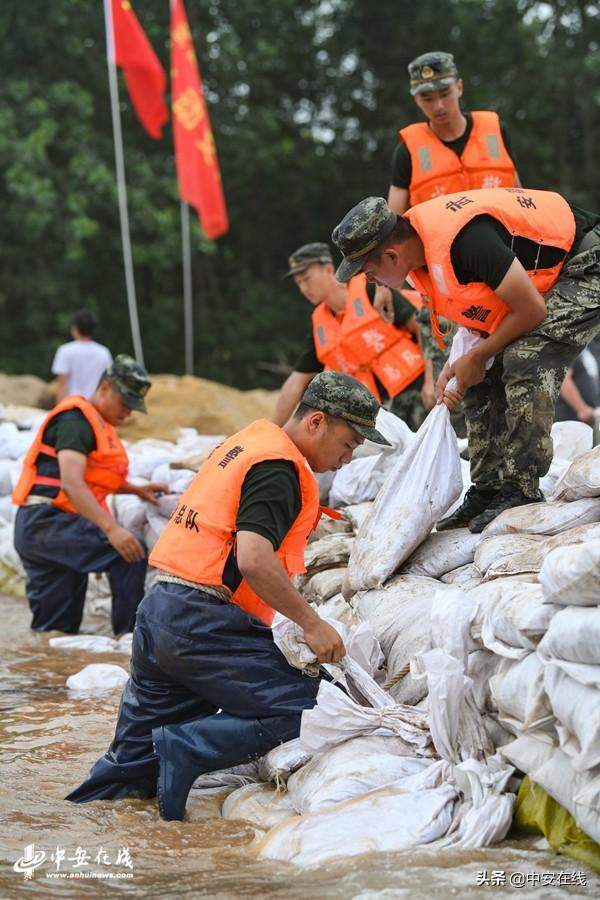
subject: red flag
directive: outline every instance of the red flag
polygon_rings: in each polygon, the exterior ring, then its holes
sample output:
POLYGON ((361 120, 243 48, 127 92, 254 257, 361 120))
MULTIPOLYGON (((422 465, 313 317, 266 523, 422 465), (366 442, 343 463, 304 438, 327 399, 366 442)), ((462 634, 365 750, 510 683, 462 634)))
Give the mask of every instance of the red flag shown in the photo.
POLYGON ((217 238, 228 231, 228 218, 214 141, 191 35, 182 0, 171 0, 171 75, 173 126, 177 175, 181 199, 196 208, 202 228, 208 238, 217 238))
POLYGON ((151 137, 159 140, 162 136, 162 127, 168 119, 168 109, 165 102, 166 75, 155 53, 128 0, 109 0, 111 7, 114 42, 114 57, 111 61, 123 69, 131 100, 138 117, 144 128, 151 137))

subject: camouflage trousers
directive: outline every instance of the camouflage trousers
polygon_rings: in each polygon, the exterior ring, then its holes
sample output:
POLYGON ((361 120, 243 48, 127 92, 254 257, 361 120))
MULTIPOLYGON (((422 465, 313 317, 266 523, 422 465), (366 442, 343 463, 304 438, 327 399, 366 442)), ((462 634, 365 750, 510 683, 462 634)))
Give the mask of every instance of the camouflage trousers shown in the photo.
POLYGON ((483 382, 467 390, 464 403, 468 434, 472 482, 485 489, 498 489, 504 480, 516 484, 527 497, 540 499, 539 480, 548 471, 553 455, 551 432, 556 401, 568 367, 585 346, 600 333, 600 231, 597 244, 572 258, 566 265, 560 277, 546 297, 547 317, 538 327, 509 345, 496 359, 483 382))
POLYGON ((427 414, 421 399, 421 393, 422 379, 420 378, 415 381, 420 386, 417 388, 410 385, 393 399, 389 405, 389 411, 400 418, 414 431, 418 430, 425 418, 427 414))

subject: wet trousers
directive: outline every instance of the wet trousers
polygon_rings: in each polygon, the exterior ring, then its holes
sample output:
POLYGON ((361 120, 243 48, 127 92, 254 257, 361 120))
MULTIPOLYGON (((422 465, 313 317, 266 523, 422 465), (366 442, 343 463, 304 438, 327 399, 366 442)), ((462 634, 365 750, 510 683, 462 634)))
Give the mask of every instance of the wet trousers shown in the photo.
POLYGON ((498 356, 482 382, 467 391, 464 402, 473 483, 484 489, 499 489, 503 481, 515 483, 528 498, 541 499, 539 480, 549 469, 553 455, 551 431, 556 401, 568 367, 582 350, 600 331, 600 232, 596 245, 572 258, 566 265, 558 280, 546 296, 547 317, 540 325, 511 344, 498 356))
POLYGON ((64 512, 49 504, 19 507, 16 517, 14 542, 26 572, 26 594, 32 613, 31 629, 38 631, 58 630, 68 633, 77 633, 81 623, 89 573, 107 572, 112 593, 112 625, 115 635, 132 631, 137 607, 143 596, 147 562, 128 563, 117 552, 100 529, 82 516, 64 512))
POLYGON ((107 753, 94 764, 85 781, 66 798, 74 802, 133 797, 153 797, 156 793, 158 762, 152 743, 152 730, 162 725, 189 722, 196 745, 206 748, 203 772, 215 771, 255 759, 278 744, 299 736, 302 710, 314 707, 320 679, 308 676, 290 666, 273 641, 271 629, 235 605, 195 589, 177 584, 157 582, 147 593, 139 607, 133 637, 130 679, 123 692, 114 739, 107 753))

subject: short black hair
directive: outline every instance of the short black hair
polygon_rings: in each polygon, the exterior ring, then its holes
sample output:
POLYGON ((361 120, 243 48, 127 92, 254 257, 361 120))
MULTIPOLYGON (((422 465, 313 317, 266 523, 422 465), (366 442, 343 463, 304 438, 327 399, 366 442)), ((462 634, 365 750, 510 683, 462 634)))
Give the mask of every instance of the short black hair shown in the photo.
POLYGON ((92 336, 98 324, 97 316, 91 310, 84 308, 77 311, 72 318, 72 326, 76 327, 79 332, 82 336, 88 337, 92 336))
POLYGON ((318 411, 323 413, 328 420, 332 418, 329 414, 306 403, 300 402, 293 415, 293 418, 300 421, 308 415, 314 412, 318 411))
POLYGON ((378 261, 384 249, 393 244, 401 244, 409 240, 412 236, 416 234, 416 230, 406 218, 399 215, 392 231, 368 256, 378 261))

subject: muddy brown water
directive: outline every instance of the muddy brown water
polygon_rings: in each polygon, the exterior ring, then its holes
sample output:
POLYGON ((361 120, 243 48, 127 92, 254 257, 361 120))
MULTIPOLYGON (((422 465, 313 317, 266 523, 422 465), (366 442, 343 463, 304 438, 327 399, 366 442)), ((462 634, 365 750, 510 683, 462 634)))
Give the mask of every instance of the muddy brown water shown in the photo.
MULTIPOLYGON (((542 838, 512 837, 498 846, 480 851, 426 851, 362 855, 308 870, 257 859, 253 847, 257 833, 248 823, 220 818, 220 805, 227 792, 202 797, 192 791, 185 823, 164 823, 158 818, 155 801, 136 800, 73 805, 63 799, 110 743, 120 694, 118 690, 95 699, 74 699, 65 688, 66 678, 93 661, 128 665, 127 656, 51 649, 48 635, 29 632, 29 613, 24 600, 0 596, 1 737, 2 753, 0 807, 1 847, 0 898, 109 896, 161 898, 197 897, 236 898, 256 896, 294 900, 313 898, 417 898, 478 897, 486 893, 509 893, 529 897, 600 897, 600 878, 575 861, 552 854, 542 838), (522 880, 546 873, 584 872, 588 886, 509 887, 512 872, 522 880), (31 856, 39 865, 29 869, 30 878, 13 867, 32 843, 31 856), (479 872, 502 872, 507 884, 477 886, 479 872), (66 877, 76 873, 127 875, 109 880, 52 878, 57 871, 66 877)), ((108 633, 107 619, 88 617, 84 624, 85 632, 108 633)))

